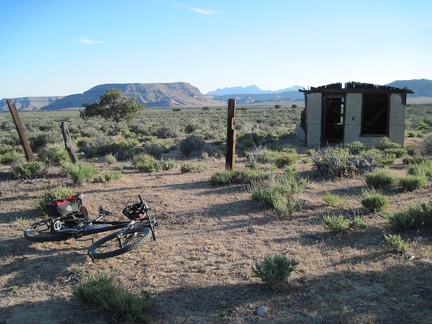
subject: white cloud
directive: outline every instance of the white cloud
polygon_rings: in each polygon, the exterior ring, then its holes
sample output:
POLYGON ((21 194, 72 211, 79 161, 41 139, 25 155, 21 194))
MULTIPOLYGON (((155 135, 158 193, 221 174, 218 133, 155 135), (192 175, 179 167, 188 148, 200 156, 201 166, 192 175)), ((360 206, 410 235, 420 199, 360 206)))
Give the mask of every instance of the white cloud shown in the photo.
POLYGON ((214 15, 219 14, 215 11, 206 9, 193 8, 191 8, 189 9, 197 13, 205 15, 214 15))
POLYGON ((81 38, 79 41, 79 43, 86 44, 94 45, 97 44, 102 44, 102 41, 94 40, 87 39, 85 38, 81 38))

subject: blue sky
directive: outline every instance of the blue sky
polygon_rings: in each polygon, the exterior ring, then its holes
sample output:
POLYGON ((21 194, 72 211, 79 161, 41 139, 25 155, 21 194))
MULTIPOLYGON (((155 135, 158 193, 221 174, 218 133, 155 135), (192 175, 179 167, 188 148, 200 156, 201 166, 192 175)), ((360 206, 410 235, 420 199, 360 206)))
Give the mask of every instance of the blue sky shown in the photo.
POLYGON ((0 0, 0 40, 2 47, 0 58, 0 99, 30 96, 57 96, 81 93, 99 84, 116 83, 187 82, 199 88, 202 93, 225 87, 256 85, 265 90, 276 90, 297 85, 306 87, 338 82, 354 81, 383 84, 398 80, 426 78, 432 80, 432 1, 368 0, 356 1, 344 0, 310 1, 288 0, 103 0, 0 0))

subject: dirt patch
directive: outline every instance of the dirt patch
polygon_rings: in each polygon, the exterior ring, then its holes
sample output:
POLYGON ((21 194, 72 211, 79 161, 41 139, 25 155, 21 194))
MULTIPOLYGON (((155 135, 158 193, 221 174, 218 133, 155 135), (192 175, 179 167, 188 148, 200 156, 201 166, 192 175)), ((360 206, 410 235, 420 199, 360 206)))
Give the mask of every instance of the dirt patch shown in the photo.
MULTIPOLYGON (((152 323, 268 323, 430 323, 432 316, 432 267, 419 260, 432 258, 432 241, 430 231, 404 233, 403 238, 409 242, 409 250, 416 257, 412 260, 388 251, 382 233, 390 231, 387 220, 381 215, 369 213, 361 207, 359 195, 365 184, 363 177, 334 181, 312 178, 301 198, 305 202, 303 210, 295 215, 279 218, 252 200, 249 193, 243 186, 213 187, 209 182, 210 176, 224 167, 224 160, 199 161, 205 168, 202 173, 181 174, 178 169, 160 173, 140 174, 127 165, 122 179, 111 183, 86 184, 74 189, 85 193, 85 205, 94 216, 99 205, 116 212, 119 219, 122 207, 136 201, 137 194, 142 194, 159 220, 159 238, 138 251, 110 259, 92 262, 87 255, 87 248, 92 241, 87 239, 48 243, 32 243, 25 240, 22 232, 25 226, 41 218, 36 208, 38 195, 61 184, 68 184, 67 180, 53 176, 30 184, 8 179, 8 167, 1 167, 0 200, 0 227, 2 238, 0 242, 0 323, 116 323, 123 321, 115 315, 92 308, 72 296, 72 287, 81 280, 100 272, 114 273, 121 284, 134 290, 145 287, 151 294, 153 302, 152 323), (322 216, 327 213, 338 213, 339 209, 326 206, 321 197, 326 191, 338 194, 343 202, 343 209, 362 213, 368 225, 366 231, 336 236, 323 227, 322 216), (297 258, 300 263, 286 285, 267 287, 252 275, 251 266, 273 252, 297 258), (256 315, 257 307, 267 307, 264 315, 256 315)), ((430 187, 411 193, 393 192, 388 194, 392 202, 390 211, 404 208, 415 199, 419 202, 427 202, 432 193, 430 187)), ((296 167, 305 174, 310 174, 311 164, 299 162, 296 167)), ((238 160, 237 167, 242 169, 244 161, 238 160)))

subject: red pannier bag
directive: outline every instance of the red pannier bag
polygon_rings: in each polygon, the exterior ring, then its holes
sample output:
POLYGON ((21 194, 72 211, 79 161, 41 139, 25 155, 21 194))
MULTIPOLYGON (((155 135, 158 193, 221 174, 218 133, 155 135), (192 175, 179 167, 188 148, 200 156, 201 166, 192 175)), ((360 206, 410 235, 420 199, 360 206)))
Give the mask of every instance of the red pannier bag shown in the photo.
POLYGON ((48 202, 45 206, 49 217, 56 217, 65 216, 72 213, 76 213, 80 212, 80 208, 82 205, 82 199, 79 194, 72 196, 68 196, 48 202))

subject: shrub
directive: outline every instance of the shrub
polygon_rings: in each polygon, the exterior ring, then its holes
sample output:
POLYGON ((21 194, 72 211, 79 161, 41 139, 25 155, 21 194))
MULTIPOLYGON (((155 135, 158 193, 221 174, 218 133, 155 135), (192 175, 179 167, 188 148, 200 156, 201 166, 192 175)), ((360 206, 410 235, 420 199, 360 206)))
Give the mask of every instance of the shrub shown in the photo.
POLYGON ((13 166, 12 167, 12 176, 16 179, 31 179, 38 178, 42 177, 46 175, 48 171, 44 163, 40 162, 30 162, 28 163, 23 163, 21 164, 19 163, 13 166))
POLYGON ((117 161, 116 157, 111 153, 108 154, 104 156, 106 157, 104 158, 105 162, 109 165, 115 164, 117 161))
POLYGON ((389 223, 394 229, 399 231, 403 230, 403 231, 417 228, 422 227, 432 227, 432 197, 428 203, 423 203, 419 206, 414 203, 409 206, 406 210, 397 212, 389 216, 389 223))
POLYGON ((334 207, 339 206, 341 205, 341 201, 338 195, 332 194, 328 192, 326 192, 322 197, 323 201, 328 205, 334 207))
POLYGON ((350 155, 349 150, 345 148, 337 147, 327 147, 316 152, 313 161, 315 167, 318 173, 323 176, 336 177, 351 177, 356 174, 360 174, 373 169, 375 167, 374 160, 369 158, 363 158, 350 155))
POLYGON ((179 133, 178 126, 176 125, 172 125, 168 126, 163 126, 159 128, 156 132, 156 136, 161 139, 174 138, 178 137, 180 132, 179 133))
POLYGON ((389 148, 384 150, 384 152, 386 155, 391 154, 389 155, 393 155, 397 158, 400 158, 408 154, 407 150, 401 147, 396 147, 394 148, 389 148))
POLYGON ((149 173, 154 172, 158 170, 158 163, 154 157, 150 155, 146 154, 145 154, 138 156, 134 157, 132 163, 135 168, 141 172, 145 172, 149 173))
POLYGON ((356 231, 358 230, 362 230, 367 228, 367 224, 361 216, 357 215, 355 215, 355 216, 351 221, 350 219, 348 227, 352 230, 356 231))
POLYGON ((194 121, 192 122, 191 122, 187 125, 185 127, 185 133, 189 134, 195 132, 198 128, 198 124, 194 121))
POLYGON ((342 214, 336 215, 326 214, 328 215, 323 216, 323 220, 324 224, 325 227, 330 229, 333 232, 337 234, 344 233, 347 231, 347 227, 348 221, 342 214))
POLYGON ((408 169, 408 174, 411 175, 424 175, 428 177, 431 177, 432 175, 432 167, 422 164, 418 165, 411 165, 408 169))
POLYGON ((93 180, 99 172, 99 170, 93 164, 83 162, 75 164, 69 163, 61 163, 62 174, 70 177, 75 185, 83 184, 81 183, 85 182, 89 182, 93 180))
POLYGON ((296 163, 298 158, 297 154, 294 152, 280 152, 279 156, 277 156, 275 162, 278 168, 282 168, 286 166, 292 165, 296 163))
POLYGON ((180 142, 180 150, 185 156, 189 156, 191 153, 195 151, 200 152, 204 147, 206 143, 205 142, 202 136, 198 135, 191 135, 186 138, 180 142))
POLYGON ((107 171, 106 173, 105 171, 104 177, 105 181, 109 181, 108 182, 113 180, 117 180, 121 179, 122 175, 122 172, 118 171, 107 171))
POLYGON ((383 210, 388 207, 390 203, 387 197, 380 192, 375 190, 376 189, 366 189, 362 191, 362 198, 361 202, 362 206, 363 206, 373 212, 378 212, 383 210))
POLYGON ((427 157, 419 155, 415 155, 413 156, 408 156, 404 157, 402 161, 403 161, 404 164, 411 164, 420 165, 420 164, 429 165, 430 167, 431 163, 430 161, 427 157))
POLYGON ((295 259, 288 259, 285 255, 281 254, 277 254, 273 255, 269 255, 265 257, 263 262, 256 262, 252 268, 254 275, 258 277, 265 283, 270 285, 280 283, 286 282, 294 268, 300 263, 295 259))
POLYGON ((62 186, 59 186, 53 190, 44 192, 38 199, 38 208, 44 216, 45 214, 46 216, 47 212, 46 207, 46 203, 53 200, 62 198, 66 196, 72 195, 76 194, 70 189, 62 186))
POLYGON ((377 189, 382 188, 388 188, 397 184, 398 180, 396 176, 392 174, 390 170, 386 168, 382 169, 379 169, 368 174, 365 177, 366 184, 370 187, 377 189))
POLYGON ((284 152, 272 150, 265 148, 257 147, 254 152, 248 152, 247 157, 249 163, 274 163, 277 167, 282 168, 296 163, 298 158, 298 157, 295 151, 282 151, 284 152))
POLYGON ((194 173, 201 172, 203 169, 203 167, 199 165, 195 165, 190 163, 185 163, 180 166, 180 171, 183 175, 183 173, 194 173))
POLYGON ((64 147, 59 144, 49 144, 42 148, 38 154, 38 158, 40 161, 54 165, 59 165, 63 162, 65 162, 70 161, 70 157, 68 153, 64 147))
POLYGON ((329 229, 336 234, 346 233, 348 229, 355 231, 362 230, 366 228, 367 224, 361 216, 354 214, 354 218, 350 219, 341 214, 336 215, 334 214, 328 214, 323 217, 324 226, 329 229))
POLYGON ((390 141, 388 137, 384 137, 378 144, 377 146, 376 146, 378 150, 384 151, 388 149, 397 149, 401 148, 401 145, 390 141))
POLYGON ((303 191, 307 184, 308 180, 300 177, 296 174, 280 174, 272 175, 271 177, 258 179, 252 182, 250 188, 253 199, 268 207, 274 209, 278 215, 291 214, 294 212, 299 211, 302 207, 300 203, 293 200, 293 196, 303 191))
POLYGON ((79 284, 73 287, 73 295, 81 299, 87 303, 91 303, 106 310, 119 314, 127 319, 131 321, 143 323, 149 323, 150 321, 149 313, 150 307, 150 296, 148 292, 141 290, 135 293, 118 285, 115 281, 114 275, 99 274, 98 276, 93 276, 87 281, 79 284))
POLYGON ((143 151, 142 153, 151 155, 155 158, 157 159, 161 159, 163 154, 164 153, 168 152, 168 148, 164 145, 160 143, 146 143, 142 145, 143 151))
POLYGON ((399 183, 402 187, 404 191, 414 191, 414 190, 426 187, 428 184, 428 178, 425 174, 421 174, 419 175, 409 175, 400 179, 399 178, 399 183))
POLYGON ((393 249, 400 253, 406 252, 408 245, 408 243, 403 240, 400 235, 396 234, 391 235, 391 234, 388 235, 384 234, 384 237, 387 244, 393 249))
POLYGON ((359 141, 356 141, 345 145, 345 149, 346 147, 348 149, 350 154, 355 155, 359 155, 362 151, 366 150, 366 148, 365 144, 359 141))
POLYGON ((175 161, 170 159, 168 160, 159 160, 161 161, 156 160, 153 156, 147 154, 143 154, 134 158, 132 162, 135 168, 141 172, 151 173, 152 172, 169 170, 175 167, 176 165, 175 161))
POLYGON ((210 180, 211 184, 216 186, 221 185, 226 185, 231 184, 234 178, 234 171, 230 170, 226 170, 222 171, 219 171, 212 175, 210 180))
POLYGON ((22 155, 22 154, 16 151, 10 151, 2 154, 0 154, 0 163, 7 164, 13 163, 17 161, 22 155))
POLYGON ((157 170, 161 170, 165 171, 170 170, 176 167, 176 162, 174 160, 170 159, 167 160, 163 160, 159 161, 157 170))

